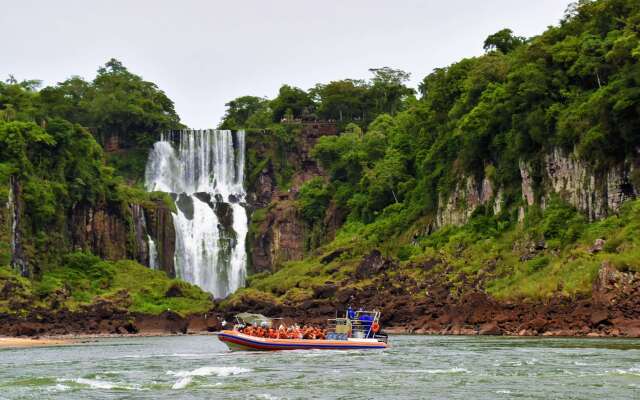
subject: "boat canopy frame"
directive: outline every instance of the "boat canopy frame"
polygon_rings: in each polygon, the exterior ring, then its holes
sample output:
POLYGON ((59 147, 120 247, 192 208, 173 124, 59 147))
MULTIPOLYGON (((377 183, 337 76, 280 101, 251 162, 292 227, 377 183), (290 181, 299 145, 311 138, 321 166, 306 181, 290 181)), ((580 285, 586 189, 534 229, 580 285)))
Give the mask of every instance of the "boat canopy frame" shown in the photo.
POLYGON ((359 310, 353 311, 353 315, 351 318, 348 311, 345 312, 345 317, 339 318, 329 319, 328 322, 330 328, 337 337, 370 338, 380 339, 386 342, 387 336, 380 334, 374 330, 374 326, 380 326, 379 321, 381 314, 379 311, 375 310, 372 311, 359 310))

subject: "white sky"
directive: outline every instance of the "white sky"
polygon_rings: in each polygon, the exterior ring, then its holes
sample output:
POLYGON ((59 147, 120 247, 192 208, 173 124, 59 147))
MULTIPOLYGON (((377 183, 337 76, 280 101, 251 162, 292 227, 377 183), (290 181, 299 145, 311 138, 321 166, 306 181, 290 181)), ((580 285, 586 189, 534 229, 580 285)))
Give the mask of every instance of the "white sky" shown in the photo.
POLYGON ((86 0, 0 0, 0 79, 12 74, 18 79, 41 79, 46 84, 52 84, 77 74, 91 81, 99 67, 112 57, 118 58, 133 72, 155 83, 173 99, 183 122, 193 128, 215 127, 224 113, 224 103, 241 95, 275 96, 280 85, 285 83, 308 89, 316 83, 346 78, 369 78, 368 68, 388 66, 412 72, 412 87, 434 68, 445 66, 464 57, 482 54, 482 42, 490 34, 508 26, 519 36, 539 35, 547 26, 559 23, 569 0, 325 0, 321 1, 299 0, 112 0, 108 1, 86 0))

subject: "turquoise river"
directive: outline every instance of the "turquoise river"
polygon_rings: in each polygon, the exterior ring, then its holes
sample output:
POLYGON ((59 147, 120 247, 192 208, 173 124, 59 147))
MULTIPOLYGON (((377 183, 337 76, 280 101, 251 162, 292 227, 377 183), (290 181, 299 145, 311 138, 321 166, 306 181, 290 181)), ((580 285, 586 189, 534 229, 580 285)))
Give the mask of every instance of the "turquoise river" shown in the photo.
POLYGON ((254 352, 229 352, 214 336, 174 336, 163 337, 104 338, 66 346, 0 350, 0 399, 512 399, 640 399, 640 341, 619 339, 464 337, 430 336, 391 336, 393 347, 383 351, 301 351, 266 353, 254 352))

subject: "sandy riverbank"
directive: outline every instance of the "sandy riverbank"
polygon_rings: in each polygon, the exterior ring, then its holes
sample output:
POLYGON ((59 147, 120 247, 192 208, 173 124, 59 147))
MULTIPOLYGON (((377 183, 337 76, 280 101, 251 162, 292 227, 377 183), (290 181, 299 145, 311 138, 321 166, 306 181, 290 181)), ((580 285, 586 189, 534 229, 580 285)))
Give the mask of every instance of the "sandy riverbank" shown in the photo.
POLYGON ((0 337, 0 348, 16 348, 29 347, 50 346, 54 346, 70 344, 77 341, 73 339, 47 338, 27 338, 5 337, 0 337))
MULTIPOLYGON (((144 332, 146 333, 128 334, 75 334, 63 335, 45 336, 36 338, 22 337, 8 337, 0 336, 0 349, 5 348, 39 347, 42 346, 53 346, 88 343, 98 341, 99 339, 112 338, 143 337, 186 336, 186 334, 178 334, 166 332, 144 332)), ((188 335, 211 335, 211 332, 199 332, 197 333, 191 333, 188 335)))

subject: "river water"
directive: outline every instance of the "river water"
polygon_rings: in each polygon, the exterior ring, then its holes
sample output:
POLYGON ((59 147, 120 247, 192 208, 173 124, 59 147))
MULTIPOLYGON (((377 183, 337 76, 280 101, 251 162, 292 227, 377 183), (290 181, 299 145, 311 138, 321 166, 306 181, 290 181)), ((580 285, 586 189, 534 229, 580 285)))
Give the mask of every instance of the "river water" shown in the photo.
POLYGON ((230 352, 213 336, 176 336, 172 337, 107 338, 67 346, 0 350, 0 399, 326 399, 510 399, 640 399, 640 341, 619 339, 578 339, 417 336, 391 336, 392 348, 382 351, 299 351, 270 353, 248 352, 230 352))

